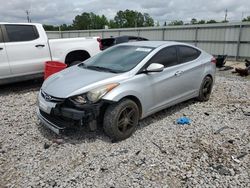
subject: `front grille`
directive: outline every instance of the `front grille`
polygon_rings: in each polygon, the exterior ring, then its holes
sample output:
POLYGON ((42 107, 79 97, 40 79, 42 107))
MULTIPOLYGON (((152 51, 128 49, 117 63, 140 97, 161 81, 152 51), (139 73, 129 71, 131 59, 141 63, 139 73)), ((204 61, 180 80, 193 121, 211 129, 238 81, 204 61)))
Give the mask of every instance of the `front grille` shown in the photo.
POLYGON ((41 90, 41 94, 44 99, 49 102, 62 102, 65 100, 62 98, 58 98, 50 95, 41 90))

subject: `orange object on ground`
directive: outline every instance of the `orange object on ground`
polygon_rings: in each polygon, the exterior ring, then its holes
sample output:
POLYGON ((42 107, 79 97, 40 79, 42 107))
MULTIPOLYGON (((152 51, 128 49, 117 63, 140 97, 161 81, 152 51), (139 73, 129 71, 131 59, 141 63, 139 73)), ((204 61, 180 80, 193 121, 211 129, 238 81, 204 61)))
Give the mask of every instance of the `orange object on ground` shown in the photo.
POLYGON ((49 76, 62 70, 66 68, 67 66, 67 65, 61 62, 55 61, 47 61, 46 63, 45 61, 44 76, 44 80, 48 78, 49 76))

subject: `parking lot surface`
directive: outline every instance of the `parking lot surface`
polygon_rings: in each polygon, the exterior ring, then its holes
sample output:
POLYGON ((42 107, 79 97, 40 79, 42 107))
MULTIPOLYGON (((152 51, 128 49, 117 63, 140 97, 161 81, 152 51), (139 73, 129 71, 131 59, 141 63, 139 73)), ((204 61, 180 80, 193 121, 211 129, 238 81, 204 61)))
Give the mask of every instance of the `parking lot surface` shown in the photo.
POLYGON ((113 144, 100 127, 95 133, 84 129, 80 132, 72 133, 59 137, 38 123, 36 115, 36 99, 42 81, 32 81, 1 86, 0 93, 0 187, 196 187, 250 187, 250 118, 247 114, 250 110, 250 84, 249 79, 242 78, 231 74, 217 73, 216 83, 210 101, 203 103, 192 100, 171 107, 140 121, 138 129, 129 139, 113 144), (179 125, 175 123, 177 119, 184 116, 191 118, 191 125, 179 125))

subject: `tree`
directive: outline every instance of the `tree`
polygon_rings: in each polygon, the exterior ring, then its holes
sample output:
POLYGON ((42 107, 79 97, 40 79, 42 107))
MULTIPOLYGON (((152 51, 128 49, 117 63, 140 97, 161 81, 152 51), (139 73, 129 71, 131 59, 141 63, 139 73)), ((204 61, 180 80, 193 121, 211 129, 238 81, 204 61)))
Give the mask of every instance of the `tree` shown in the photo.
POLYGON ((114 16, 114 21, 110 27, 112 28, 112 26, 113 26, 121 28, 138 27, 143 27, 154 26, 154 22, 153 18, 151 18, 149 14, 145 13, 143 14, 139 12, 132 10, 128 10, 122 11, 121 10, 117 12, 115 18, 114 16))
POLYGON ((73 28, 76 29, 80 30, 95 29, 103 29, 105 25, 108 25, 108 21, 106 17, 104 15, 100 16, 93 13, 94 12, 89 13, 85 12, 80 15, 77 15, 73 21, 73 28))
POLYGON ((183 25, 185 23, 181 20, 173 20, 175 21, 171 21, 168 25, 170 26, 179 25, 183 25))
POLYGON ((241 21, 245 22, 249 22, 250 20, 250 16, 248 16, 241 21))
POLYGON ((59 27, 51 25, 47 25, 45 24, 43 25, 44 29, 44 30, 49 31, 58 31, 59 29, 59 27))
POLYGON ((145 13, 143 14, 144 18, 144 24, 142 24, 146 27, 154 26, 154 21, 152 17, 147 13, 145 13))
POLYGON ((205 24, 207 22, 205 20, 201 20, 196 23, 198 24, 205 24))
POLYGON ((108 24, 109 28, 118 28, 118 27, 117 23, 113 20, 110 20, 108 24))
MULTIPOLYGON (((132 10, 128 10, 122 11, 118 11, 115 16, 114 19, 109 20, 103 15, 97 15, 92 12, 88 13, 87 12, 83 12, 82 14, 75 16, 74 21, 73 19, 73 24, 69 25, 65 24, 60 25, 60 27, 61 31, 72 30, 78 30, 99 29, 104 29, 105 25, 108 25, 110 29, 111 28, 118 28, 139 27, 145 27, 154 26, 154 21, 152 17, 147 13, 143 13, 132 10)), ((44 25, 44 28, 49 31, 55 30, 59 30, 59 26, 48 25, 44 25)))
POLYGON ((190 22, 192 24, 197 24, 197 19, 193 18, 192 18, 190 22))
POLYGON ((60 24, 60 29, 61 31, 74 30, 74 27, 72 25, 62 24, 61 26, 60 24))
POLYGON ((218 23, 214 20, 210 20, 206 22, 208 23, 206 24, 218 23))

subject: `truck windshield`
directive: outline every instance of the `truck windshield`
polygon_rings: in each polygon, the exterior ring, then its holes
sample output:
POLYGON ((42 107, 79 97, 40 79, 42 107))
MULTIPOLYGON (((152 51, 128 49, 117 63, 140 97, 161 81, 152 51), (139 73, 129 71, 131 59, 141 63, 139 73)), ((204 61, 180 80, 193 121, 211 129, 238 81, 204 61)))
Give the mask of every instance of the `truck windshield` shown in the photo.
POLYGON ((94 70, 101 71, 105 71, 109 72, 118 73, 126 72, 132 69, 142 61, 153 49, 153 48, 148 47, 123 45, 121 46, 116 46, 106 50, 97 55, 90 58, 84 62, 79 65, 81 67, 94 70))

